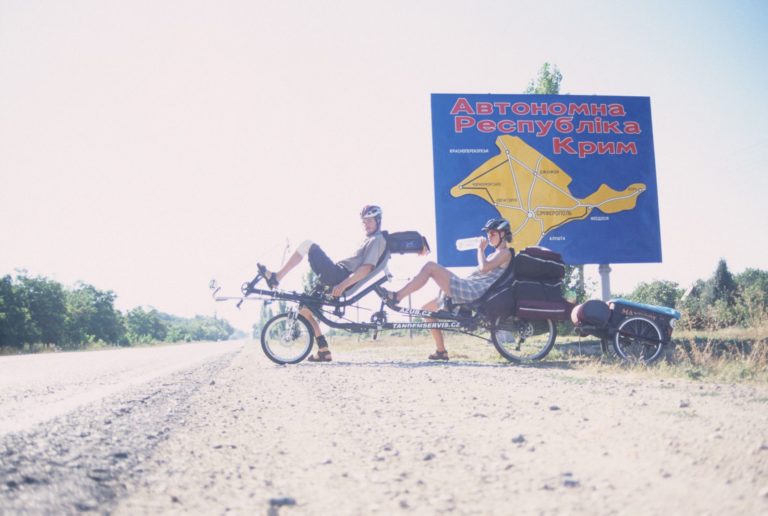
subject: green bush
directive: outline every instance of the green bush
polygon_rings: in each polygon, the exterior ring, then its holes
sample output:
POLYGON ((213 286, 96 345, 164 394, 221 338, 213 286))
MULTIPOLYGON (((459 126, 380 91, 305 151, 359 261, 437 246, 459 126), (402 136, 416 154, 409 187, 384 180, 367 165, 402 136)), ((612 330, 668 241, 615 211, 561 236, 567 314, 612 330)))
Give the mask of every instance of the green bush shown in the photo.
POLYGON ((758 327, 768 319, 768 272, 756 269, 747 269, 742 273, 734 276, 728 270, 725 260, 720 260, 714 274, 706 281, 700 280, 696 282, 681 300, 680 308, 683 315, 681 323, 683 329, 702 330, 714 330, 733 326, 746 327, 758 327))
POLYGON ((678 303, 684 292, 675 281, 658 280, 648 283, 640 283, 631 294, 627 296, 628 299, 636 302, 673 308, 677 307, 678 303))

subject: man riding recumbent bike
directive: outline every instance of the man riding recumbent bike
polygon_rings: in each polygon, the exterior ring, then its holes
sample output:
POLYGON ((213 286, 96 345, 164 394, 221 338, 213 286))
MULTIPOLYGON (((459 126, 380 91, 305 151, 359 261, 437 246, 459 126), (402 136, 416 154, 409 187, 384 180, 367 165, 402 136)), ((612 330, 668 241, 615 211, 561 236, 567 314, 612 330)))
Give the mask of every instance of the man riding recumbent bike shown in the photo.
POLYGON ((429 248, 425 238, 415 231, 388 233, 384 232, 388 248, 371 272, 337 297, 328 294, 327 290, 315 289, 311 293, 256 288, 257 283, 266 277, 261 273, 241 287, 242 296, 230 297, 219 295, 220 288, 212 281, 211 285, 216 301, 238 300, 238 307, 246 300, 283 301, 295 303, 290 309, 271 318, 262 328, 260 341, 263 351, 269 359, 279 364, 299 363, 310 355, 315 339, 311 325, 300 312, 309 311, 316 319, 332 328, 358 333, 372 332, 375 339, 381 330, 436 329, 467 334, 492 343, 502 356, 512 362, 524 362, 543 359, 553 347, 556 336, 556 321, 568 319, 573 306, 561 297, 561 283, 564 272, 564 265, 559 255, 543 248, 527 248, 510 261, 504 272, 482 297, 470 303, 453 306, 448 299, 445 308, 435 311, 423 310, 387 305, 387 292, 383 286, 391 277, 386 267, 391 254, 422 253, 429 248), (380 305, 367 322, 352 321, 345 316, 348 307, 358 307, 358 302, 373 292, 379 297, 380 305), (434 322, 388 321, 391 311, 408 317, 431 318, 434 322))

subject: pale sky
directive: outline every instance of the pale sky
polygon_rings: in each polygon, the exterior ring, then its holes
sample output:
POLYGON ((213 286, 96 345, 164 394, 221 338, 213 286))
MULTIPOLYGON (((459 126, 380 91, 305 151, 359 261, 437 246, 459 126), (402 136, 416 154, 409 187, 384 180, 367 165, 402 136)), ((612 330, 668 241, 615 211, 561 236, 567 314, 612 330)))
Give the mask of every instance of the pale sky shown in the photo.
MULTIPOLYGON (((276 267, 287 241, 293 246, 310 237, 337 259, 348 256, 363 237, 357 214, 362 204, 382 205, 386 230, 419 230, 435 241, 430 93, 521 93, 544 62, 555 63, 563 74, 562 93, 651 97, 664 263, 613 266, 613 292, 628 292, 639 282, 665 278, 685 286, 712 273, 721 256, 735 273, 748 267, 768 269, 767 218, 768 107, 765 101, 768 4, 760 1, 584 1, 401 1, 377 2, 27 1, 0 0, 0 276, 21 268, 71 285, 80 280, 116 293, 121 310, 145 304, 182 316, 216 313, 245 328, 256 312, 241 314, 210 300, 206 285, 213 276, 233 291, 254 273, 256 260, 276 267)), ((389 263, 398 279, 416 274, 424 259, 397 256, 389 263)))

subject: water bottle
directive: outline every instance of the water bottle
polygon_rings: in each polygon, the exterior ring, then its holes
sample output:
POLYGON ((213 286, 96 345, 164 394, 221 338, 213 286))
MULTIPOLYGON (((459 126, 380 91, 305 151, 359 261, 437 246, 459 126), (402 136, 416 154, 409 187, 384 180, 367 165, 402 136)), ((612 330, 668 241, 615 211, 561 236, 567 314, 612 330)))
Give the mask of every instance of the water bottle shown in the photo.
POLYGON ((456 246, 457 250, 461 251, 470 250, 476 250, 482 237, 471 237, 469 238, 465 238, 456 240, 456 246))

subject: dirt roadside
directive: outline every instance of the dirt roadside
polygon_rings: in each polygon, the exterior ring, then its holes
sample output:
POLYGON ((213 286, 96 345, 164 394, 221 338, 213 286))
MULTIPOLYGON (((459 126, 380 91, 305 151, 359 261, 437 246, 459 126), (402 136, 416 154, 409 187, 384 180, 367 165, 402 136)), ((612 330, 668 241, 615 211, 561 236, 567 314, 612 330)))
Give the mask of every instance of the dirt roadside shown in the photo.
POLYGON ((443 365, 415 359, 391 360, 400 355, 394 346, 337 353, 335 363, 279 367, 268 361, 254 343, 247 344, 226 370, 192 399, 185 421, 142 467, 144 474, 117 508, 116 513, 157 512, 308 514, 429 513, 543 514, 768 514, 768 388, 764 386, 701 384, 687 381, 650 379, 621 374, 606 376, 588 372, 455 361, 443 365))

